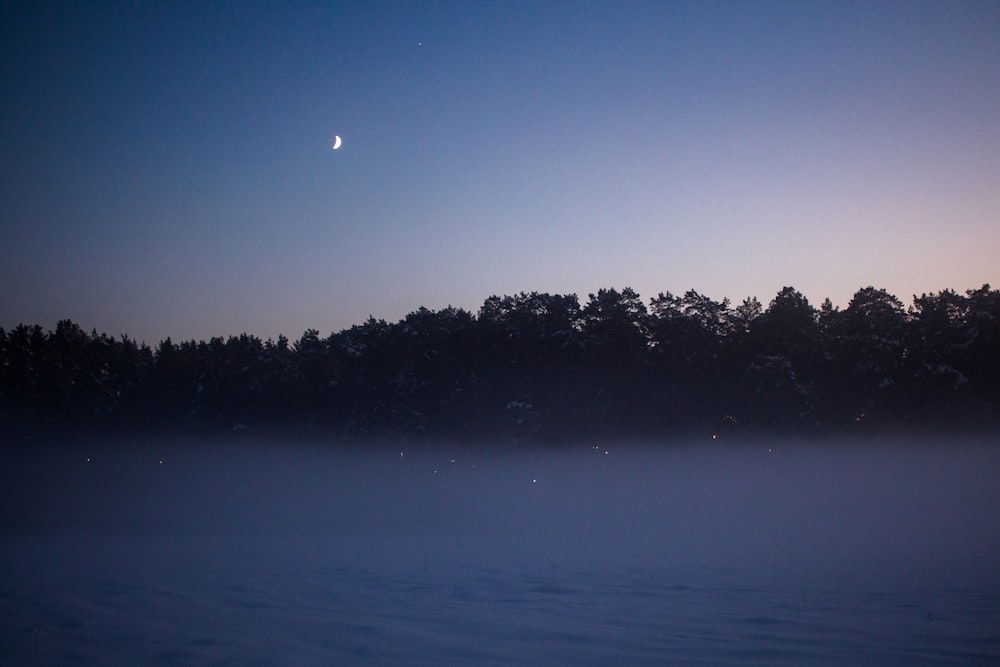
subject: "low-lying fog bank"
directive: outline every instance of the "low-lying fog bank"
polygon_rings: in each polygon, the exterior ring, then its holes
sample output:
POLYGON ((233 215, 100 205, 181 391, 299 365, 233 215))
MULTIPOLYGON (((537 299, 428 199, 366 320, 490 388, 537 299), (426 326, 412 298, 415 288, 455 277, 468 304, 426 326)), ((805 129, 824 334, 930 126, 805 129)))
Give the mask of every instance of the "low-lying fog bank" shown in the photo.
POLYGON ((410 544, 447 544, 471 559, 502 560, 503 554, 557 562, 605 563, 624 562, 801 565, 817 559, 845 559, 863 567, 946 567, 946 576, 998 577, 994 555, 1000 552, 1000 449, 994 441, 801 445, 791 442, 752 445, 644 446, 595 443, 553 451, 416 444, 334 451, 285 443, 176 443, 163 441, 42 450, 12 457, 3 468, 0 525, 3 536, 179 538, 202 537, 271 539, 286 543, 335 539, 351 545, 408 538, 410 544), (491 544, 482 554, 471 544, 491 544))

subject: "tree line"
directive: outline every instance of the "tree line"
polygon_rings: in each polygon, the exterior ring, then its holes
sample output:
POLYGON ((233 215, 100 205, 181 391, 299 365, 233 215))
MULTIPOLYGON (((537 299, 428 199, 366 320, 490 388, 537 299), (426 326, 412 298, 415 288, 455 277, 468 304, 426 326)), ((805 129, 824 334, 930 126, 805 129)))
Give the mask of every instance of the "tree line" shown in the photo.
POLYGON ((263 339, 247 334, 176 343, 167 337, 153 349, 127 337, 87 332, 69 319, 58 322, 54 331, 24 324, 0 333, 0 425, 5 433, 19 436, 131 433, 237 434, 246 432, 315 435, 334 438, 406 436, 558 440, 595 437, 726 436, 798 435, 936 428, 965 430, 1000 424, 1000 292, 987 285, 961 293, 950 290, 915 297, 909 307, 884 289, 860 288, 843 311, 826 301, 817 309, 793 287, 784 287, 765 307, 755 298, 716 301, 693 290, 681 295, 661 293, 646 304, 632 288, 599 290, 582 304, 575 294, 523 293, 486 299, 477 314, 453 306, 434 311, 421 307, 395 323, 373 319, 325 337, 310 328, 296 341, 263 339))

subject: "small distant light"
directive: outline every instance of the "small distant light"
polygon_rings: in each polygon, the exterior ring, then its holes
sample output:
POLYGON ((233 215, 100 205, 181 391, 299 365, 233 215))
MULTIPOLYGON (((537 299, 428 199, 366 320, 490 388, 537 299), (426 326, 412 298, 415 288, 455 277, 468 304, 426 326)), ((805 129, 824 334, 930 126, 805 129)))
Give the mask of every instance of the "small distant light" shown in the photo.
POLYGON ((432 471, 435 473, 433 474, 438 474, 438 471, 436 470, 432 471))
POLYGON ((716 440, 717 438, 717 434, 713 434, 712 437, 713 440, 716 440))
POLYGON ((91 458, 88 457, 86 460, 88 463, 91 462, 91 458))
POLYGON ((400 454, 400 458, 403 459, 404 457, 404 452, 401 451, 400 454))
POLYGON ((533 479, 532 482, 533 484, 537 483, 537 479, 533 479))
POLYGON ((604 452, 605 455, 608 455, 609 453, 608 449, 607 451, 606 449, 604 452))
POLYGON ((453 464, 456 462, 454 461, 456 460, 452 459, 449 461, 453 464))
POLYGON ((163 464, 163 460, 159 460, 159 464, 163 465, 161 464, 163 464))

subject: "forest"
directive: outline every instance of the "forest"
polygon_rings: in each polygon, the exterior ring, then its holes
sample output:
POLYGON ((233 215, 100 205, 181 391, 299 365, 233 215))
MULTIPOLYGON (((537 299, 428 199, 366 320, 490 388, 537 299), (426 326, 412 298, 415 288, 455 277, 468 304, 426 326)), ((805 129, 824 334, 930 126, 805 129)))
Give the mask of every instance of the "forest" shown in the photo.
POLYGON ((653 438, 670 437, 743 438, 989 429, 1000 423, 1000 292, 985 285, 962 293, 950 290, 916 296, 908 307, 885 289, 859 289, 843 311, 827 300, 817 308, 792 286, 781 289, 765 308, 756 298, 715 301, 691 289, 681 296, 662 292, 646 304, 632 288, 599 290, 582 304, 576 294, 523 293, 486 299, 477 314, 452 306, 437 311, 420 307, 396 323, 373 319, 322 338, 314 328, 297 339, 262 340, 250 334, 176 343, 167 337, 153 349, 127 337, 86 331, 70 320, 59 321, 53 332, 25 323, 0 333, 0 429, 13 438, 61 438, 78 435, 182 434, 245 437, 249 434, 283 434, 349 441, 357 438, 412 437, 559 442, 583 438, 653 438))

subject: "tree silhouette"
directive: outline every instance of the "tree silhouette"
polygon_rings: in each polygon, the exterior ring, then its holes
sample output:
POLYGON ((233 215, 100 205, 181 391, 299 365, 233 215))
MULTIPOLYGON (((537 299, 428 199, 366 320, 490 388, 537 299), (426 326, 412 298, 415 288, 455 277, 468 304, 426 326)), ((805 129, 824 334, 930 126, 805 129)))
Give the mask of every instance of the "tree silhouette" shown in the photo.
POLYGON ((855 420, 881 421, 898 419, 904 397, 898 386, 903 381, 904 337, 906 313, 900 300, 883 289, 866 287, 857 291, 833 327, 834 341, 832 352, 834 362, 841 371, 840 395, 846 418, 854 415, 855 420))
POLYGON ((767 429, 794 430, 811 425, 815 419, 818 406, 820 377, 823 367, 823 342, 816 311, 802 294, 793 288, 785 286, 771 301, 766 311, 751 322, 744 351, 746 364, 741 370, 739 381, 742 391, 742 406, 733 409, 745 420, 767 429))
POLYGON ((817 311, 798 290, 784 286, 764 309, 755 297, 733 306, 690 290, 680 297, 662 291, 646 305, 632 288, 598 290, 581 306, 576 296, 533 292, 487 298, 476 315, 453 306, 436 311, 420 307, 395 324, 374 318, 324 338, 312 328, 291 344, 284 336, 264 342, 248 333, 205 341, 161 341, 154 351, 127 338, 87 332, 71 320, 60 320, 53 331, 23 324, 0 332, 0 427, 10 436, 55 437, 67 434, 177 432, 231 435, 247 431, 277 431, 337 438, 368 436, 547 439, 693 434, 749 437, 775 433, 869 432, 874 429, 995 427, 1000 421, 1000 293, 986 285, 961 293, 950 290, 915 296, 909 309, 882 288, 862 287, 842 312, 827 299, 817 311))

